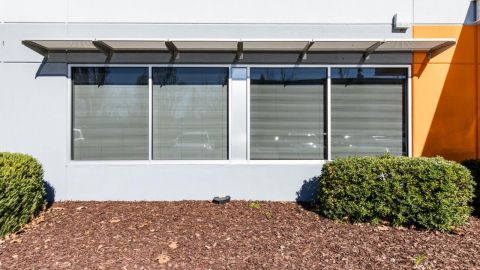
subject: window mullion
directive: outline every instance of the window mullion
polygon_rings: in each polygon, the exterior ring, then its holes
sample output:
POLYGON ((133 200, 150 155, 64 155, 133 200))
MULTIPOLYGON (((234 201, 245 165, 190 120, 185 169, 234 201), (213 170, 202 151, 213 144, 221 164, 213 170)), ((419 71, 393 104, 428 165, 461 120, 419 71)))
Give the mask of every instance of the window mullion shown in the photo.
POLYGON ((326 111, 327 117, 326 129, 327 137, 326 135, 327 145, 327 160, 331 160, 332 159, 331 152, 331 105, 331 67, 328 67, 327 72, 327 84, 326 101, 327 113, 326 111))
POLYGON ((149 131, 148 146, 149 156, 149 160, 153 159, 153 108, 153 93, 152 72, 152 66, 149 66, 148 68, 149 78, 148 76, 149 90, 149 131))

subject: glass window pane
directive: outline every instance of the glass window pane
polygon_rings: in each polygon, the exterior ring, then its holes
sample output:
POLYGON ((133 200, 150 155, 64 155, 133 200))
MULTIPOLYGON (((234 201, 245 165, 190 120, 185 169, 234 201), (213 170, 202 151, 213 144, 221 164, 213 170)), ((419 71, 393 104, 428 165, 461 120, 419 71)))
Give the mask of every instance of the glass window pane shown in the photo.
POLYGON ((324 107, 326 80, 326 69, 322 68, 252 68, 250 72, 251 85, 250 90, 250 158, 254 160, 320 160, 325 159, 325 127, 324 123, 325 111, 324 107))
POLYGON ((399 68, 332 68, 331 104, 332 118, 332 157, 359 155, 380 155, 388 152, 395 155, 407 155, 407 127, 406 114, 407 106, 406 102, 407 76, 407 70, 399 68))
POLYGON ((72 120, 72 160, 143 160, 148 159, 148 118, 149 105, 148 68, 115 67, 73 67, 72 72, 73 89, 72 120))
POLYGON ((228 159, 228 134, 227 130, 228 124, 228 68, 192 68, 188 67, 181 68, 163 67, 161 68, 153 68, 153 158, 159 160, 223 160, 228 159))

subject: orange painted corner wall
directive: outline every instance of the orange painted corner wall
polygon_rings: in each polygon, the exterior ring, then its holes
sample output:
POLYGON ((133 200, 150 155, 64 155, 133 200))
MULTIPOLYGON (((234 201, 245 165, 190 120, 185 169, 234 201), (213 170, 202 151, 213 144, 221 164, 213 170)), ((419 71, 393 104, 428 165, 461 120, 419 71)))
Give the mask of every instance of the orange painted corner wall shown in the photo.
POLYGON ((412 78, 412 114, 413 156, 442 156, 447 159, 458 161, 470 158, 479 158, 479 148, 478 141, 479 127, 478 123, 480 116, 478 110, 479 87, 478 82, 479 74, 479 61, 477 37, 480 32, 477 26, 460 25, 456 26, 413 26, 413 38, 456 38, 457 44, 431 59, 428 59, 425 53, 414 53, 413 57, 412 78))

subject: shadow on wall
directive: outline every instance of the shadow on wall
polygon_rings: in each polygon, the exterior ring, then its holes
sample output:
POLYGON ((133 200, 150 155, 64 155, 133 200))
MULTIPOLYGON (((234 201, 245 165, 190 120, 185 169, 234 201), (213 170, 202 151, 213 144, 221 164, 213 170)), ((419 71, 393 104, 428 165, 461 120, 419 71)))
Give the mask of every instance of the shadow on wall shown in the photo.
POLYGON ((53 203, 55 200, 55 189, 49 182, 44 180, 44 186, 46 193, 46 198, 47 202, 49 205, 53 203))
MULTIPOLYGON (((38 77, 61 76, 68 77, 68 64, 172 64, 274 64, 299 64, 299 53, 273 53, 254 52, 244 53, 244 60, 235 60, 235 53, 204 53, 184 52, 179 59, 172 60, 169 53, 141 52, 123 52, 115 53, 111 58, 107 58, 103 53, 79 52, 75 52, 63 53, 55 52, 44 58, 35 76, 38 77)), ((411 60, 410 53, 374 53, 366 61, 361 53, 347 53, 331 52, 317 53, 311 52, 306 60, 300 60, 304 64, 343 64, 347 65, 358 64, 389 64, 393 63, 402 64, 410 64, 411 60)))
POLYGON ((414 156, 442 156, 447 159, 461 161, 465 159, 478 157, 477 150, 477 66, 476 41, 477 31, 476 26, 417 26, 414 30, 414 38, 440 38, 457 37, 457 43, 455 49, 451 49, 429 60, 424 53, 414 53, 413 84, 413 118, 414 156))
POLYGON ((303 184, 300 189, 296 194, 296 202, 300 204, 308 202, 309 203, 315 202, 316 197, 318 190, 318 183, 319 179, 318 177, 314 177, 303 181, 303 184))

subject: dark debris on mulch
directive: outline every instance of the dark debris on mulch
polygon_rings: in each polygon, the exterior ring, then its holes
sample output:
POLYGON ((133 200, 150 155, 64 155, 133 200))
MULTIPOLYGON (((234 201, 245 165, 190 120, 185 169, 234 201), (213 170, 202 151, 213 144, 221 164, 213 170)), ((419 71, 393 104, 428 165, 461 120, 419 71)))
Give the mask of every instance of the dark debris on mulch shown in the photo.
POLYGON ((216 205, 209 202, 185 201, 181 202, 66 202, 56 203, 19 233, 0 240, 0 269, 229 269, 480 269, 480 219, 472 218, 462 231, 456 234, 450 234, 378 225, 340 223, 323 218, 294 203, 262 202, 255 204, 244 201, 235 201, 225 205, 216 205))

